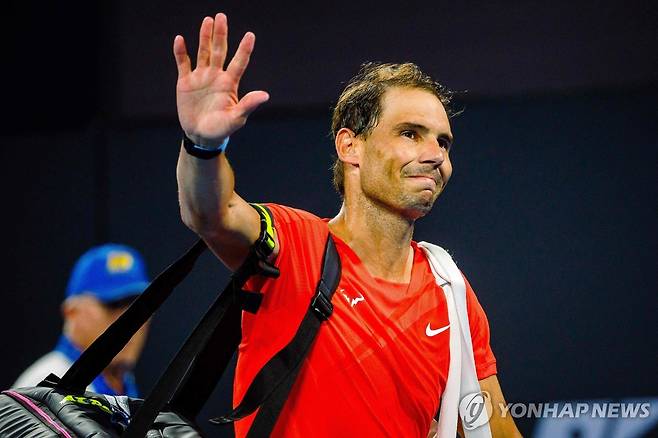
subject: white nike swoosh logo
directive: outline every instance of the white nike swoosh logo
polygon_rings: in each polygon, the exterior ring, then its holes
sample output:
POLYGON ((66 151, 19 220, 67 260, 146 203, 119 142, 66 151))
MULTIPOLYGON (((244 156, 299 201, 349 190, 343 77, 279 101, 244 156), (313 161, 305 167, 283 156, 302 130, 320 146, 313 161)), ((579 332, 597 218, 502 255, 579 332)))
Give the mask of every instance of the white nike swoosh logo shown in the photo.
POLYGON ((443 332, 449 328, 450 324, 435 330, 431 329, 430 324, 429 322, 426 328, 426 334, 428 337, 432 337, 437 335, 443 332))

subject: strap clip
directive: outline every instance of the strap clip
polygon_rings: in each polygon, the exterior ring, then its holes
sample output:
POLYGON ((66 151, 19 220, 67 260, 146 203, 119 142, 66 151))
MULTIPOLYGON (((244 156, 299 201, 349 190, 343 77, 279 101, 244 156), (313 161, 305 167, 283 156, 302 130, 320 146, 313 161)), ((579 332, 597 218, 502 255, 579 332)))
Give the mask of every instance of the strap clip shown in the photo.
POLYGON ((263 298, 263 294, 258 292, 253 292, 242 290, 241 289, 238 293, 240 304, 243 310, 253 314, 256 314, 261 304, 263 298))
POLYGON ((321 280, 318 285, 318 291, 316 295, 311 303, 311 307, 318 318, 322 321, 326 321, 331 315, 333 311, 333 306, 330 299, 327 298, 327 294, 331 294, 331 291, 326 287, 325 282, 321 280))

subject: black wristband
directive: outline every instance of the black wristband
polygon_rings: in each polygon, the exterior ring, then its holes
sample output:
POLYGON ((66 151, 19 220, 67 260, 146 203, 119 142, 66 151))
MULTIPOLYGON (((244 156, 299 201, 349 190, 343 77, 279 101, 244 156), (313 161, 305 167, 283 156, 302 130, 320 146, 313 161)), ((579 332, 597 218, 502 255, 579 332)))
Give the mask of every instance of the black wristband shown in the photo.
POLYGON ((214 158, 221 154, 225 149, 228 142, 228 137, 221 146, 215 149, 206 149, 199 146, 195 144, 192 140, 187 137, 187 135, 183 134, 183 146, 187 153, 197 158, 208 160, 214 158))

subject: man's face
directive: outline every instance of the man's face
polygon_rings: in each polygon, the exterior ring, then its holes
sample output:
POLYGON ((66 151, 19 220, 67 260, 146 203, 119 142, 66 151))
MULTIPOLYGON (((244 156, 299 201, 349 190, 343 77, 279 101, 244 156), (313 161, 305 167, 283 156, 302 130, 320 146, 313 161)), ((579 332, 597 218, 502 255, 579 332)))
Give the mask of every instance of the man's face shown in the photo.
POLYGON ((363 142, 359 165, 359 175, 361 190, 366 197, 378 204, 398 212, 406 218, 414 220, 427 214, 447 183, 452 173, 452 168, 449 157, 450 146, 453 138, 447 114, 443 105, 437 97, 424 89, 395 87, 388 90, 382 97, 382 110, 378 123, 367 138, 363 142))
MULTIPOLYGON (((84 350, 114 322, 127 309, 128 305, 118 306, 109 306, 102 303, 91 295, 80 295, 68 300, 64 303, 65 308, 64 313, 66 335, 77 345, 84 350)), ((123 367, 127 369, 134 367, 144 346, 148 329, 148 322, 138 331, 112 361, 112 365, 123 367)))

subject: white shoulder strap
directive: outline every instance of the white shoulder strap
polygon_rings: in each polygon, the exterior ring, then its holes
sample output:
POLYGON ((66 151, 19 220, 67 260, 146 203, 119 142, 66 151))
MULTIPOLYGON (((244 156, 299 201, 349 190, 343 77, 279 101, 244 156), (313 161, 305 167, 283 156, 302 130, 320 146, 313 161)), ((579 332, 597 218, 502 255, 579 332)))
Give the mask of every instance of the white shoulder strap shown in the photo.
MULTIPOLYGON (((425 242, 420 242, 419 245, 425 253, 437 282, 443 289, 447 304, 450 327, 450 353, 449 372, 446 386, 441 399, 441 406, 437 432, 437 438, 453 437, 456 435, 459 406, 460 401, 467 395, 481 392, 476 373, 466 300, 466 286, 460 270, 447 252, 441 247, 425 242)), ((464 431, 467 438, 491 438, 490 428, 487 423, 471 430, 464 426, 464 431)))

